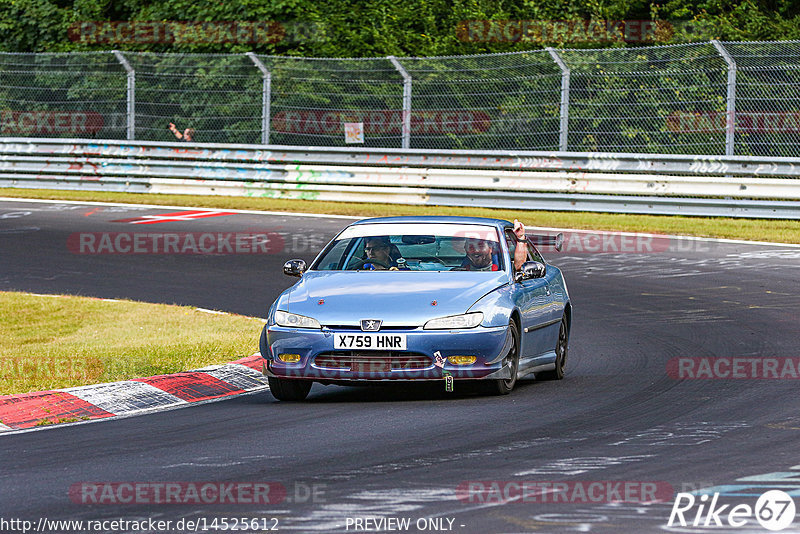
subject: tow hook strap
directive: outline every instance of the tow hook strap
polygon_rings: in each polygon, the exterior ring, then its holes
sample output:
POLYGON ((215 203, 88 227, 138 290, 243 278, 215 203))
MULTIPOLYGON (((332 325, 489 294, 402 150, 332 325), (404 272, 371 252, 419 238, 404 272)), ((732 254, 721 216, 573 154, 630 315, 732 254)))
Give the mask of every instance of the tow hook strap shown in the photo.
POLYGON ((452 374, 444 369, 445 361, 439 350, 434 353, 435 359, 435 365, 442 369, 442 374, 445 381, 445 389, 448 393, 453 391, 454 380, 452 374))

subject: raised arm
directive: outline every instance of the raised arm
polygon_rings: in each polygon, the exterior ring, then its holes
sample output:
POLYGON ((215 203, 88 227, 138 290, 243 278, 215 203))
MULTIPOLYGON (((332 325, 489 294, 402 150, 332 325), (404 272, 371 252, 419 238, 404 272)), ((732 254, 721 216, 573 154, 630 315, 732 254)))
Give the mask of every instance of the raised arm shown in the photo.
POLYGON ((515 219, 513 231, 517 239, 517 243, 515 249, 514 259, 515 267, 518 271, 521 269, 524 262, 526 261, 528 253, 528 247, 524 225, 519 221, 515 219))
POLYGON ((174 123, 169 123, 169 130, 175 135, 177 139, 181 140, 183 138, 183 134, 178 130, 174 123))

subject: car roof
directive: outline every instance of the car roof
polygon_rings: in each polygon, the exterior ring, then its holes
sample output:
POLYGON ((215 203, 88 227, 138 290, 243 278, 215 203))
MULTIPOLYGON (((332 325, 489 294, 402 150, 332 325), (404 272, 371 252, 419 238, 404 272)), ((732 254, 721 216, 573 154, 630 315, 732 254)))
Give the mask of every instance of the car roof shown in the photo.
POLYGON ((477 217, 451 216, 398 216, 396 217, 383 217, 364 219, 353 223, 353 225, 390 223, 432 223, 445 224, 449 223, 456 224, 478 224, 505 227, 513 224, 507 220, 477 217))

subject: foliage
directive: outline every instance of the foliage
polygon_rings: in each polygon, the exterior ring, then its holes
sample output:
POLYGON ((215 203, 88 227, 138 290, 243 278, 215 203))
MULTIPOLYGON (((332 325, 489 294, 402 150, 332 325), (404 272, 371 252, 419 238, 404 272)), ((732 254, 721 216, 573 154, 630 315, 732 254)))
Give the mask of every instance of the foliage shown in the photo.
POLYGON ((561 0, 409 0, 402 2, 383 0, 344 2, 340 0, 233 0, 226 2, 192 2, 188 0, 135 0, 123 3, 107 0, 0 0, 0 51, 21 52, 50 52, 109 49, 189 53, 215 53, 253 51, 257 53, 306 56, 355 57, 461 55, 474 53, 537 49, 545 45, 574 47, 623 46, 624 42, 581 41, 580 35, 565 35, 550 31, 541 39, 471 39, 461 30, 465 21, 574 21, 578 20, 611 21, 655 20, 664 22, 651 44, 705 41, 714 38, 725 40, 776 40, 800 38, 800 4, 789 0, 670 0, 651 2, 640 0, 586 0, 583 4, 561 0), (212 38, 196 27, 180 30, 174 39, 145 38, 117 39, 106 33, 107 40, 97 39, 100 30, 81 32, 79 24, 100 21, 154 21, 193 22, 273 21, 281 24, 269 38, 227 39, 212 30, 212 38))
POLYGON ((11 292, 0 292, 0 395, 69 387, 177 372, 235 360, 256 353, 261 320, 240 316, 203 313, 194 308, 126 301, 106 301, 81 297, 52 297, 11 292))

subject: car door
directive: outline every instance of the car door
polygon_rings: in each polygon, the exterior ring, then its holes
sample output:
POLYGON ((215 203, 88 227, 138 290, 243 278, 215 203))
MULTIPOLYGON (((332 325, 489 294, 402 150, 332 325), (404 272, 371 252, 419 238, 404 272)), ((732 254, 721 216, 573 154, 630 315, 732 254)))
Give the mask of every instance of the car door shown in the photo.
MULTIPOLYGON (((513 299, 522 316, 521 334, 522 340, 522 359, 536 359, 556 345, 548 346, 547 331, 552 319, 553 312, 551 304, 553 300, 549 285, 552 275, 548 278, 547 273, 544 278, 537 278, 514 282, 514 295, 513 299)), ((509 229, 506 233, 506 241, 510 257, 507 259, 514 270, 513 262, 516 240, 509 229)), ((528 255, 526 261, 544 261, 532 245, 528 245, 528 255)))

